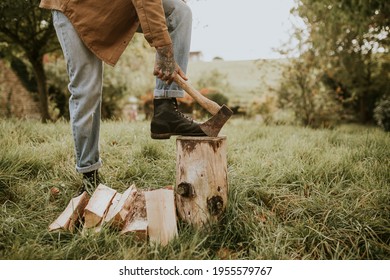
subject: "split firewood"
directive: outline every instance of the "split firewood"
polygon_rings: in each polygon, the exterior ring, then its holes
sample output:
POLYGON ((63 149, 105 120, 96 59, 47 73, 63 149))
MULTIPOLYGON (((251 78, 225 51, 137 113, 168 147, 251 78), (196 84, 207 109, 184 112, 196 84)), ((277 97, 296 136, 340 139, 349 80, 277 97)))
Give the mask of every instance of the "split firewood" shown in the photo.
POLYGON ((112 200, 111 205, 108 210, 108 211, 104 219, 104 223, 109 222, 115 215, 115 211, 117 207, 117 206, 120 201, 122 197, 122 194, 117 192, 112 200))
POLYGON ((133 233, 138 240, 147 240, 148 230, 148 222, 147 220, 145 196, 142 191, 137 191, 133 202, 130 208, 126 217, 126 222, 121 232, 122 234, 129 233, 133 233))
POLYGON ((123 234, 127 233, 131 233, 134 234, 135 239, 139 241, 142 241, 147 240, 148 234, 148 222, 146 218, 144 219, 138 218, 133 220, 127 224, 125 226, 121 232, 123 234))
POLYGON ((159 243, 164 246, 170 241, 177 236, 178 232, 177 228, 176 215, 174 196, 174 192, 172 189, 168 189, 159 189, 151 191, 146 191, 145 194, 146 208, 148 224, 148 232, 150 241, 159 243))
POLYGON ((116 194, 116 191, 102 184, 99 184, 85 208, 84 215, 85 221, 84 228, 90 228, 97 227, 103 220, 108 211, 108 210, 111 205, 113 199, 116 194))
MULTIPOLYGON (((131 186, 121 195, 120 196, 118 200, 115 204, 113 203, 108 212, 107 215, 104 220, 105 223, 111 223, 119 228, 121 228, 124 226, 126 218, 134 203, 137 194, 137 190, 134 184, 131 186)), ((117 198, 115 197, 114 201, 117 198)))
POLYGON ((65 230, 73 231, 80 218, 83 216, 85 208, 89 200, 89 195, 85 192, 79 196, 71 199, 66 208, 60 215, 49 227, 49 231, 60 230, 60 229, 65 230))
POLYGON ((101 231, 104 223, 109 215, 112 215, 112 213, 116 206, 119 202, 122 196, 122 194, 120 193, 116 193, 113 198, 111 202, 111 204, 108 209, 106 214, 105 215, 103 219, 98 225, 93 228, 93 232, 97 233, 101 231))

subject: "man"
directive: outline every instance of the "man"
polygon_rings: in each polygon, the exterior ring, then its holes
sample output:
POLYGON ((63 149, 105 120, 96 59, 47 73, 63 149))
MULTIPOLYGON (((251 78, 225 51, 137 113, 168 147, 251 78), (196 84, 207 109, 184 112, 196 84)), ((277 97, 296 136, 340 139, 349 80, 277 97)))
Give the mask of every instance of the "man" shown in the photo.
POLYGON ((154 113, 151 123, 151 138, 156 139, 168 139, 171 135, 205 136, 204 132, 200 129, 199 124, 188 118, 178 111, 176 97, 183 97, 183 91, 173 82, 174 76, 179 75, 186 80, 185 72, 187 68, 191 36, 192 16, 190 9, 183 0, 85 0, 81 1, 69 0, 41 0, 40 7, 53 10, 53 23, 66 60, 69 79, 68 87, 71 94, 69 102, 71 125, 74 139, 76 158, 76 170, 83 174, 84 183, 79 193, 87 190, 87 186, 97 187, 98 181, 98 170, 102 164, 99 153, 100 110, 101 106, 103 63, 114 66, 137 30, 142 31, 149 44, 156 49, 156 57, 153 73, 156 77, 156 86, 154 92, 154 113))

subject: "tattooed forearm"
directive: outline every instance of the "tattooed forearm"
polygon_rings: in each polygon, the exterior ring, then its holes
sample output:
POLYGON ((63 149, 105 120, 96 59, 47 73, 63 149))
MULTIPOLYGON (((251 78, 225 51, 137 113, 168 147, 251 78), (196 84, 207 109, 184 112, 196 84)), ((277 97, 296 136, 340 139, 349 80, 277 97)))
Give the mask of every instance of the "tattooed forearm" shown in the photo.
POLYGON ((162 79, 169 79, 172 74, 174 73, 176 64, 174 58, 172 45, 169 45, 165 46, 156 48, 157 52, 156 56, 155 69, 155 75, 160 76, 158 77, 162 79), (160 77, 161 73, 162 77, 160 77))

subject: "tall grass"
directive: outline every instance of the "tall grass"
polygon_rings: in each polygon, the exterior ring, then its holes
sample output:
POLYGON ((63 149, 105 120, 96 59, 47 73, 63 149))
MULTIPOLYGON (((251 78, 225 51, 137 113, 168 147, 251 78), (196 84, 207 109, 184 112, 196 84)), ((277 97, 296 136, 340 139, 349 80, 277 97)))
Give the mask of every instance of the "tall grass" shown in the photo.
MULTIPOLYGON (((65 122, 44 125, 37 122, 9 121, 0 120, 0 259, 390 259, 390 135, 372 127, 352 126, 343 126, 333 130, 317 130, 286 126, 262 126, 251 120, 233 119, 227 123, 222 132, 228 139, 228 163, 229 197, 228 207, 220 223, 200 230, 195 229, 182 222, 178 222, 179 236, 166 247, 162 247, 133 239, 131 235, 120 235, 112 229, 104 228, 100 234, 58 233, 48 232, 47 227, 65 207, 82 182, 74 168, 73 145, 69 124, 65 122), (62 192, 57 199, 50 198, 49 189, 55 186, 62 192)), ((149 138, 149 123, 104 122, 101 131, 101 155, 105 164, 101 171, 105 184, 122 192, 133 182, 140 190, 157 188, 175 183, 175 139, 156 141, 149 138)))

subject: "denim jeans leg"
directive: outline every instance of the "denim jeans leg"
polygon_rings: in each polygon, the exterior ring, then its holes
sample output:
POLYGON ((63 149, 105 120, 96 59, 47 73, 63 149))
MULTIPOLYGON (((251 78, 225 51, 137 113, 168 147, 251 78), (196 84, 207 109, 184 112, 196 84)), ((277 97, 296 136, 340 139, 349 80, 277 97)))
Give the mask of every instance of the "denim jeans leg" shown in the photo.
POLYGON ((103 73, 103 63, 86 47, 65 15, 57 11, 53 11, 53 23, 66 61, 69 80, 68 88, 71 94, 69 101, 70 119, 74 140, 76 159, 76 171, 83 173, 95 170, 101 167, 102 163, 99 154, 99 141, 101 110, 102 87, 103 73))
MULTIPOLYGON (((192 12, 188 5, 181 0, 164 0, 162 1, 165 13, 169 33, 173 43, 174 55, 175 60, 185 74, 186 73, 188 64, 189 54, 191 42, 192 22, 192 12)), ((175 97, 183 97, 183 91, 175 82, 169 85, 157 78, 156 81, 156 86, 154 92, 154 97, 158 98, 175 97)))

